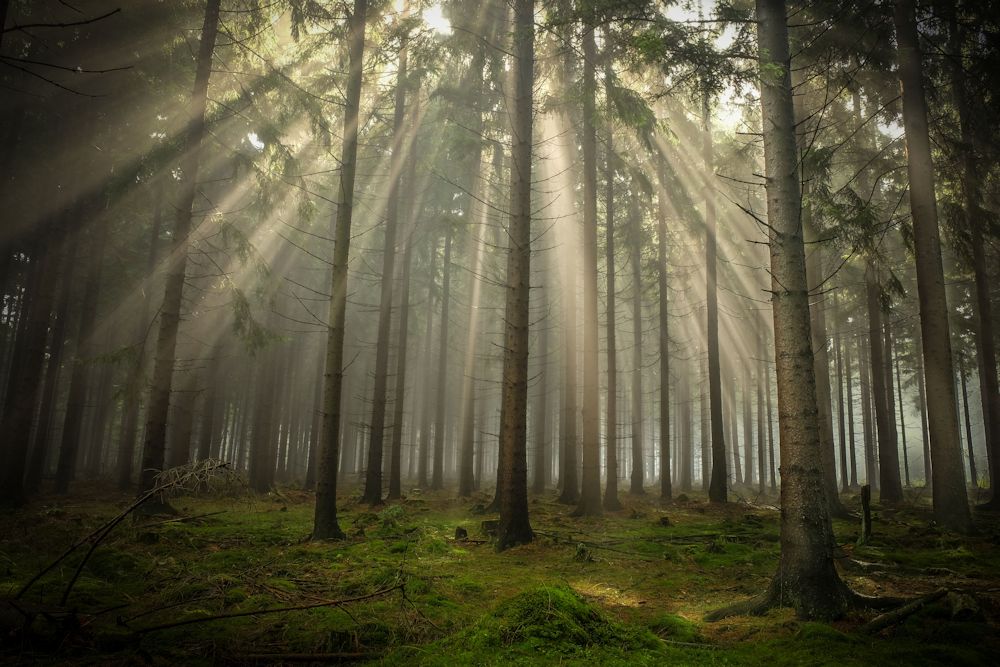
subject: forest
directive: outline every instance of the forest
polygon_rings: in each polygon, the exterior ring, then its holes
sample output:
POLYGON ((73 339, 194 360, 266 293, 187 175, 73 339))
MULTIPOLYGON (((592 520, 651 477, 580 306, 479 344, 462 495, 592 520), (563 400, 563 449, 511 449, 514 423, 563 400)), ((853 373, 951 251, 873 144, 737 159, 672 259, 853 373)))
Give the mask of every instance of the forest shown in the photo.
POLYGON ((0 663, 31 665, 866 665, 992 665, 1000 654, 1000 399, 994 313, 1000 303, 1000 3, 971 0, 0 0, 0 663))

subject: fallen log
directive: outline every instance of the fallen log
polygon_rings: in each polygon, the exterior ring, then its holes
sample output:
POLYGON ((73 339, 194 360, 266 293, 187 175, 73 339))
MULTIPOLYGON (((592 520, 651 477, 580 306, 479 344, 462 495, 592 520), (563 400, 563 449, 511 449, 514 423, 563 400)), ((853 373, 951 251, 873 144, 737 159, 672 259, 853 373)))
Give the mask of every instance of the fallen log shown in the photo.
POLYGON ((896 609, 877 616, 869 622, 859 627, 858 631, 865 634, 873 634, 903 621, 929 604, 941 599, 948 594, 948 589, 940 588, 931 593, 916 599, 896 609))

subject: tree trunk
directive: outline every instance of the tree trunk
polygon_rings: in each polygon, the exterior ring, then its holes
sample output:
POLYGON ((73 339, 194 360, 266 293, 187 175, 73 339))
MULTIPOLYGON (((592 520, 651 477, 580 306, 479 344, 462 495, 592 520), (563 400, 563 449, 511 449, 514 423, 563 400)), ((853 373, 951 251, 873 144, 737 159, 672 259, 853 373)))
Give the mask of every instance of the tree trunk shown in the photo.
POLYGON ((964 358, 960 354, 959 361, 959 375, 961 383, 961 391, 964 415, 965 433, 967 446, 971 487, 977 488, 979 479, 976 466, 973 443, 971 423, 964 358))
MULTIPOLYGON (((810 307, 812 346, 814 356, 817 402, 819 412, 821 445, 824 464, 824 476, 831 515, 843 518, 848 516, 848 512, 840 502, 836 478, 835 445, 833 433, 832 404, 825 305, 825 299, 813 297, 810 307)), ((810 249, 806 257, 806 267, 808 284, 812 290, 820 289, 826 278, 824 271, 823 249, 810 206, 806 205, 801 211, 804 240, 810 249)), ((808 133, 800 131, 797 135, 797 147, 799 155, 799 166, 803 195, 809 197, 812 175, 805 173, 808 133)), ((804 123, 810 120, 807 112, 803 107, 804 95, 797 95, 793 103, 797 122, 804 123)), ((792 76, 797 90, 801 84, 801 69, 796 69, 792 76)), ((809 128, 808 132, 814 132, 814 128, 809 128)))
POLYGON ((769 486, 772 493, 777 490, 776 469, 776 459, 773 426, 773 411, 771 381, 771 372, 765 373, 765 389, 767 420, 768 455, 769 467, 769 486))
POLYGON ((734 485, 741 485, 743 482, 743 476, 742 461, 740 455, 740 440, 737 422, 736 383, 735 372, 730 369, 732 376, 728 384, 729 389, 727 403, 728 407, 727 412, 730 430, 729 440, 731 444, 729 451, 729 462, 734 472, 734 485))
POLYGON ((839 449, 841 479, 840 490, 845 493, 849 488, 847 453, 847 440, 844 404, 844 379, 843 346, 841 335, 838 331, 835 336, 835 362, 837 381, 837 393, 839 449))
POLYGON ((452 230, 449 226, 445 233, 442 279, 441 313, 440 317, 437 380, 437 397, 435 418, 433 460, 431 489, 439 490, 443 488, 445 418, 445 409, 447 401, 448 379, 448 333, 450 329, 449 314, 451 271, 452 230))
MULTIPOLYGON (((543 325, 540 334, 538 354, 540 360, 538 396, 535 411, 534 438, 534 456, 532 492, 539 494, 544 492, 547 484, 548 462, 548 374, 549 329, 548 325, 543 325)), ((543 290, 543 299, 545 294, 543 290)))
POLYGON ((987 448, 991 497, 986 507, 1000 508, 1000 424, 1000 383, 998 383, 996 349, 990 295, 990 280, 986 255, 985 230, 987 215, 982 206, 982 187, 979 170, 974 154, 974 148, 979 142, 969 104, 962 55, 964 36, 956 18, 956 13, 952 7, 949 11, 950 73, 953 99, 958 111, 960 134, 958 146, 965 222, 969 231, 972 252, 971 263, 975 285, 975 299, 972 303, 981 397, 987 448))
MULTIPOLYGON (((401 482, 402 472, 401 457, 407 370, 410 303, 410 284, 415 231, 418 215, 416 200, 416 161, 415 157, 417 137, 421 116, 419 90, 415 96, 412 129, 413 134, 407 156, 407 172, 405 178, 407 193, 406 204, 411 207, 403 242, 404 247, 401 267, 400 306, 397 343, 396 372, 394 396, 393 432, 391 444, 388 500, 401 499, 401 482)), ((411 463, 416 451, 416 446, 411 429, 409 456, 411 463)))
MULTIPOLYGON (((481 176, 483 143, 474 137, 475 147, 469 158, 469 174, 471 181, 468 188, 464 216, 469 226, 468 256, 473 257, 473 270, 469 278, 471 287, 466 318, 467 328, 465 347, 465 362, 463 367, 461 424, 459 476, 459 497, 470 497, 475 485, 474 465, 475 429, 475 376, 478 338, 479 310, 482 287, 482 272, 484 257, 484 244, 482 237, 486 211, 478 204, 482 197, 484 180, 481 176)), ((475 50, 470 67, 467 88, 471 92, 474 108, 470 132, 475 137, 482 132, 483 118, 479 105, 483 90, 483 69, 485 62, 484 46, 480 45, 475 50)))
POLYGON ((310 428, 308 450, 308 458, 306 475, 304 486, 306 490, 315 491, 317 467, 317 458, 319 454, 319 447, 322 424, 322 401, 323 377, 321 372, 314 380, 312 399, 312 417, 310 421, 310 428))
POLYGON ((925 487, 930 487, 932 482, 929 431, 927 421, 927 415, 926 402, 924 388, 925 386, 922 361, 918 359, 917 366, 918 375, 917 379, 919 408, 920 412, 924 468, 924 479, 925 487))
POLYGON ((708 358, 709 403, 711 418, 712 471, 708 497, 712 502, 721 503, 727 502, 728 475, 723 420, 721 374, 718 323, 717 262, 717 224, 711 177, 713 170, 713 146, 708 93, 704 92, 702 101, 703 141, 703 155, 705 174, 706 279, 706 339, 708 358))
POLYGON ((765 352, 761 337, 758 332, 758 356, 756 386, 757 412, 757 423, 758 487, 758 493, 763 495, 765 490, 766 475, 765 466, 765 414, 763 389, 764 385, 763 375, 767 372, 764 359, 765 352))
POLYGON ((579 485, 577 473, 577 382, 576 287, 577 275, 575 258, 571 252, 564 262, 563 283, 564 365, 564 381, 561 399, 562 403, 560 434, 560 481, 561 493, 557 501, 563 504, 575 504, 579 498, 579 485))
POLYGON ((219 21, 220 0, 207 0, 204 22, 200 38, 195 81, 189 111, 188 122, 183 140, 184 149, 181 170, 183 178, 172 237, 171 253, 166 277, 155 356, 140 477, 140 494, 153 488, 156 476, 163 468, 165 455, 167 422, 183 291, 188 258, 189 238, 192 228, 192 207, 196 196, 201 146, 205 130, 205 116, 208 88, 219 21))
POLYGON ((324 375, 323 434, 317 469, 317 487, 313 534, 313 539, 340 539, 344 536, 337 519, 336 499, 341 420, 345 325, 346 319, 348 264, 354 201, 354 190, 357 162, 359 113, 363 74, 364 38, 366 23, 367 0, 354 0, 354 6, 349 18, 348 50, 349 54, 349 73, 346 91, 341 166, 337 211, 334 254, 331 272, 331 301, 324 375))
POLYGON ((851 347, 849 344, 844 344, 844 350, 845 364, 844 362, 846 390, 848 440, 850 468, 850 488, 858 488, 855 432, 854 409, 854 398, 853 393, 851 347))
MULTIPOLYGON (((902 497, 902 484, 900 479, 898 446, 899 440, 898 427, 896 419, 896 405, 893 374, 893 354, 891 330, 891 325, 888 319, 883 320, 884 365, 887 411, 890 437, 893 447, 894 460, 888 472, 894 477, 893 484, 899 487, 900 497, 902 497)), ((880 450, 880 475, 884 476, 887 474, 885 464, 886 460, 880 450)))
MULTIPOLYGON (((903 398, 903 388, 901 378, 899 358, 899 354, 895 354, 894 359, 896 382, 898 393, 899 416, 901 440, 903 459, 903 465, 905 476, 905 485, 908 489, 911 485, 906 432, 905 417, 905 408, 903 398)), ((888 345, 892 348, 892 342, 890 338, 888 345)))
POLYGON ((582 121, 583 185, 583 227, 582 231, 584 348, 583 353, 583 375, 582 486, 579 502, 573 514, 577 516, 597 516, 603 512, 600 485, 600 406, 598 298, 597 287, 598 274, 597 257, 597 194, 596 121, 595 99, 596 95, 595 68, 596 54, 594 28, 584 24, 582 37, 583 59, 583 116, 582 121))
POLYGON ((513 94, 509 96, 512 106, 510 111, 512 143, 511 185, 505 317, 505 327, 498 465, 501 485, 497 492, 499 503, 499 523, 496 546, 499 551, 534 539, 528 516, 526 448, 526 427, 528 368, 531 211, 532 104, 534 77, 534 0, 514 0, 514 55, 512 67, 513 94))
POLYGON ((903 498, 898 469, 898 454, 892 430, 892 421, 889 396, 886 384, 886 366, 882 317, 881 292, 874 264, 869 261, 865 275, 869 332, 869 344, 871 364, 871 378, 878 446, 879 487, 880 499, 883 504, 894 504, 902 502, 903 498))
MULTIPOLYGON (((426 325, 423 378, 426 385, 421 408, 422 413, 417 471, 418 485, 421 489, 427 489, 429 484, 428 467, 431 442, 431 419, 433 402, 435 398, 432 381, 433 377, 431 370, 432 366, 433 316, 433 280, 430 280, 426 300, 426 325)), ((439 395, 436 400, 441 400, 439 395)))
POLYGON ((634 194, 630 210, 631 236, 630 242, 632 279, 633 356, 631 423, 631 456, 630 493, 634 495, 644 495, 644 443, 642 402, 643 398, 642 377, 642 315, 641 220, 634 194))
POLYGON ((702 490, 706 492, 710 490, 712 463, 712 454, 710 438, 711 428, 710 412, 708 395, 707 366, 699 364, 701 377, 699 397, 700 433, 701 473, 702 490))
MULTIPOLYGON (((617 454, 618 440, 617 436, 618 426, 617 414, 618 404, 616 318, 615 227, 614 174, 613 126, 609 123, 606 135, 606 153, 604 166, 606 214, 606 296, 607 360, 607 385, 605 430, 606 452, 606 483, 604 501, 604 508, 610 511, 615 511, 622 508, 618 495, 619 463, 617 454)), ((606 97, 611 94, 613 72, 610 55, 608 54, 605 72, 605 87, 606 97)))
MULTIPOLYGON (((665 158, 659 154, 658 159, 659 176, 657 232, 657 248, 659 319, 660 427, 660 494, 661 500, 669 501, 672 497, 670 443, 668 436, 670 432, 670 374, 669 351, 668 273, 667 216, 665 158)), ((690 491, 690 472, 689 463, 686 459, 683 463, 680 485, 690 491)))
POLYGON ((858 340, 859 352, 859 373, 860 377, 865 467, 865 482, 874 489, 878 490, 878 474, 875 453, 873 420, 872 416, 871 377, 867 349, 862 349, 862 339, 860 336, 858 340))
POLYGON ((677 441, 678 445, 676 449, 680 462, 680 469, 677 476, 678 484, 682 493, 691 493, 693 486, 694 460, 694 441, 693 408, 694 398, 691 394, 691 386, 690 363, 683 363, 679 381, 679 386, 673 393, 677 411, 683 411, 683 419, 684 436, 677 441))
MULTIPOLYGON (((393 137, 389 168, 390 172, 384 231, 383 261, 380 285, 379 315, 378 319, 369 448, 365 485, 361 501, 373 506, 382 504, 382 481, 383 447, 386 425, 387 394, 393 291, 395 280, 396 241, 398 221, 400 179, 407 150, 404 123, 407 70, 407 47, 404 39, 398 55, 393 120, 393 137)), ((395 400, 403 399, 400 394, 395 400)))
POLYGON ((910 204, 913 221, 913 230, 928 415, 933 482, 933 503, 936 520, 945 528, 965 533, 972 528, 959 445, 952 356, 936 206, 934 180, 914 0, 895 0, 894 19, 903 103, 903 122, 906 140, 910 204))
POLYGON ((815 366, 811 347, 810 318, 801 215, 800 183, 798 177, 787 31, 784 0, 757 0, 757 12, 766 180, 772 296, 782 470, 781 499, 781 551, 779 568, 770 588, 770 602, 793 606, 799 618, 834 618, 844 613, 849 592, 839 578, 833 562, 834 539, 829 513, 815 379, 815 366))

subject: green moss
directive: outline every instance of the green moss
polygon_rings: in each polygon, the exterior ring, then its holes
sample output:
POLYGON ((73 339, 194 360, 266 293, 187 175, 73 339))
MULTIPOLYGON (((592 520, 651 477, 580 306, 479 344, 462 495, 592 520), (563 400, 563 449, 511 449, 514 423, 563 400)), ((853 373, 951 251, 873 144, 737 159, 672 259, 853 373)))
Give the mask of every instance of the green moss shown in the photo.
POLYGON ((471 648, 489 649, 519 645, 524 648, 533 647, 545 653, 576 653, 582 648, 597 646, 612 646, 624 649, 649 647, 656 644, 655 636, 637 629, 627 627, 610 619, 601 611, 587 602, 570 588, 563 586, 542 586, 520 594, 500 604, 496 610, 452 640, 455 644, 471 648))
POLYGON ((673 614, 662 614, 655 617, 649 625, 650 630, 658 636, 674 641, 690 643, 699 643, 704 641, 697 625, 680 616, 673 614))

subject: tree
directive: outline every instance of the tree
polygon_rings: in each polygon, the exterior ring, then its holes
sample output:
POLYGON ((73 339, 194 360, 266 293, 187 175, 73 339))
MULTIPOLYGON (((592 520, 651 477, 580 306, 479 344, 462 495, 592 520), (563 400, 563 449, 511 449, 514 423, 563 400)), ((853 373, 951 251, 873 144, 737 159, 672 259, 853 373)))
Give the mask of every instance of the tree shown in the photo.
POLYGON ((935 190, 926 107, 921 70, 921 58, 913 0, 895 0, 893 16, 896 35, 903 103, 903 122, 906 140, 910 211, 912 215, 920 320, 933 481, 933 501, 935 518, 944 527, 961 532, 972 529, 960 449, 953 364, 935 196, 935 190))
POLYGON ((644 469, 645 465, 644 450, 642 402, 643 398, 642 375, 642 280, 641 253, 642 234, 641 225, 641 215, 638 204, 639 194, 634 187, 630 201, 629 221, 630 239, 630 262, 632 274, 633 368, 632 376, 631 437, 631 447, 632 453, 630 481, 630 493, 634 495, 644 495, 644 469))
POLYGON ((717 226, 715 206, 709 177, 713 168, 711 125, 708 92, 702 96, 702 119, 704 132, 702 154, 706 174, 705 179, 706 317, 706 343, 707 347, 712 469, 708 495, 712 502, 727 503, 728 470, 726 459, 726 447, 724 433, 722 403, 721 365, 719 347, 717 269, 717 226))
POLYGON ((886 382, 882 317, 882 297, 874 263, 869 262, 865 275, 869 331, 869 341, 871 365, 871 385, 874 402, 878 449, 880 499, 884 504, 902 503, 903 497, 899 474, 896 442, 891 431, 890 407, 886 382))
MULTIPOLYGON (((605 141, 606 149, 604 174, 605 180, 606 230, 605 234, 606 266, 607 388, 606 403, 605 440, 606 482, 603 508, 614 512, 622 508, 618 495, 619 466, 617 452, 617 401, 618 397, 617 378, 616 321, 615 238, 614 230, 615 210, 614 129, 609 119, 605 141)), ((610 98, 613 74, 610 43, 607 48, 605 68, 605 87, 606 97, 610 98)))
POLYGON ((363 65, 367 4, 367 0, 355 0, 349 19, 348 50, 348 78, 346 90, 341 167, 337 205, 334 254, 331 270, 331 301, 324 376, 323 413, 323 433, 317 470, 316 505, 312 535, 314 539, 341 539, 345 536, 338 524, 336 503, 338 458, 340 448, 341 396, 344 374, 344 344, 346 317, 348 265, 357 160, 359 113, 363 79, 363 65))
MULTIPOLYGON (((657 196, 658 203, 657 214, 657 267, 658 289, 660 401, 660 494, 661 500, 669 501, 672 497, 671 476, 670 435, 670 380, 668 282, 667 214, 668 208, 666 189, 665 160, 661 154, 657 161, 660 185, 657 196)), ((681 486, 690 487, 690 461, 684 460, 681 486)), ((689 448, 689 440, 685 437, 685 443, 689 448)))
POLYGON ((819 433, 820 427, 810 330, 810 318, 801 214, 801 199, 790 74, 790 58, 784 0, 757 0, 758 51, 763 127, 772 302, 782 471, 780 559, 778 571, 767 590, 761 596, 709 615, 713 620, 735 613, 760 613, 775 605, 791 606, 802 619, 835 618, 843 614, 853 595, 837 575, 833 555, 834 539, 830 518, 819 433))
POLYGON ((951 90, 959 121, 959 140, 957 144, 962 187, 964 221, 968 229, 975 288, 974 319, 981 401, 986 429, 991 497, 985 508, 1000 509, 1000 382, 998 384, 996 346, 994 334, 986 245, 987 215, 982 203, 982 179, 974 150, 980 139, 980 133, 975 125, 963 59, 964 30, 958 22, 956 8, 948 3, 942 3, 948 19, 949 43, 948 66, 951 90))
MULTIPOLYGON (((407 67, 408 53, 404 34, 397 61, 396 80, 394 91, 393 134, 390 164, 390 180, 387 197, 383 260, 376 347, 375 373, 373 387, 372 414, 365 488, 361 500, 373 506, 382 503, 382 467, 386 417, 389 355, 391 328, 393 290, 395 275, 396 240, 399 214, 399 189, 407 145, 405 134, 404 118, 406 102, 407 67)), ((396 397, 397 402, 403 400, 401 395, 396 397)))
POLYGON ((512 152, 505 313, 499 452, 500 485, 497 491, 499 503, 499 523, 496 546, 499 551, 534 539, 528 516, 526 451, 529 317, 529 300, 531 221, 531 193, 534 62, 534 0, 514 0, 514 44, 511 69, 512 88, 510 116, 511 122, 512 152))
POLYGON ((184 132, 181 172, 183 178, 176 210, 169 261, 166 277, 155 352, 139 487, 140 495, 153 488, 156 475, 163 469, 166 443, 167 425, 178 332, 193 216, 192 209, 196 195, 203 137, 206 132, 206 116, 207 96, 215 44, 218 33, 221 0, 207 0, 197 59, 195 81, 184 132))
POLYGON ((583 197, 583 316, 584 321, 583 402, 583 457, 581 494, 574 516, 596 516, 602 513, 600 478, 599 359, 597 289, 597 183, 595 82, 596 56, 594 27, 584 24, 582 37, 583 57, 583 126, 582 133, 584 190, 583 197))

